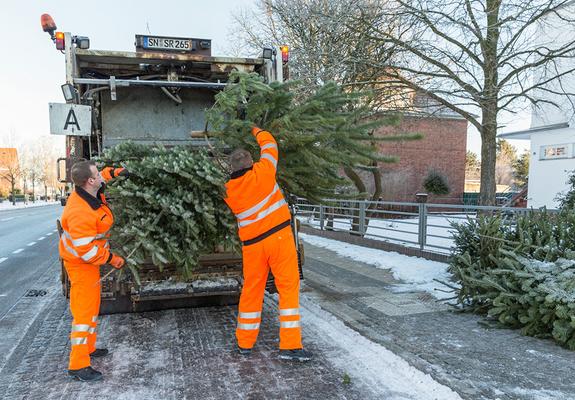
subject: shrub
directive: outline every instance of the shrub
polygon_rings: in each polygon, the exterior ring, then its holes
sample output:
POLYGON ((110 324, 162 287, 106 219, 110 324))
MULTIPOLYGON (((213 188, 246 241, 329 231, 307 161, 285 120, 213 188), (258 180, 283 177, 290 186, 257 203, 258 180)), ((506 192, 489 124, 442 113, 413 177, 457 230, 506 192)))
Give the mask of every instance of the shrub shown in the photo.
POLYGON ((450 188, 448 184, 447 179, 443 174, 434 170, 430 170, 423 183, 424 189, 429 193, 437 195, 446 195, 450 193, 450 188))
POLYGON ((565 192, 561 193, 557 196, 555 200, 559 202, 559 208, 564 209, 575 209, 575 171, 572 171, 567 182, 569 188, 565 192))

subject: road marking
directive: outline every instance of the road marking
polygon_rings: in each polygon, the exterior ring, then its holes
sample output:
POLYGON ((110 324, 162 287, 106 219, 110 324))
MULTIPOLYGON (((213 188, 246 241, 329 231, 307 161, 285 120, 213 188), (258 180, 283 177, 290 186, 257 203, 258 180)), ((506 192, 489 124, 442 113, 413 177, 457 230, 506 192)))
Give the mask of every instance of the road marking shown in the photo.
POLYGON ((57 229, 56 229, 52 231, 53 233, 57 232, 57 229))
POLYGON ((4 257, 5 258, 0 258, 0 263, 4 262, 4 261, 8 259, 4 257))
POLYGON ((1 221, 9 221, 15 218, 16 217, 9 217, 11 218, 7 218, 0 220, 1 221))
POLYGON ((23 251, 24 250, 22 247, 21 249, 16 250, 12 253, 14 254, 17 254, 23 251))
POLYGON ((52 232, 48 233, 47 232, 46 236, 49 236, 53 234, 52 232))
POLYGON ((45 237, 43 236, 39 238, 36 240, 40 241, 45 239, 45 237))
POLYGON ((28 244, 26 245, 28 246, 32 246, 36 244, 36 242, 32 242, 28 244))

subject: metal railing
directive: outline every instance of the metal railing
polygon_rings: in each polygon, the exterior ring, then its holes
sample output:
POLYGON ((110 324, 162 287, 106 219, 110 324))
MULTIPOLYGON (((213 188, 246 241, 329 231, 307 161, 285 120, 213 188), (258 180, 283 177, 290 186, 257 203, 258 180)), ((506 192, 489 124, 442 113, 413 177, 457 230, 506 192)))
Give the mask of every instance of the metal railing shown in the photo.
POLYGON ((489 213, 503 216, 504 223, 510 226, 514 224, 518 215, 540 211, 535 209, 448 204, 417 203, 382 201, 336 200, 326 200, 324 204, 313 204, 299 197, 296 204, 297 210, 297 217, 302 224, 316 229, 323 230, 346 232, 369 239, 380 240, 442 254, 449 254, 454 246, 453 223, 464 223, 471 219, 476 218, 478 213, 489 213))

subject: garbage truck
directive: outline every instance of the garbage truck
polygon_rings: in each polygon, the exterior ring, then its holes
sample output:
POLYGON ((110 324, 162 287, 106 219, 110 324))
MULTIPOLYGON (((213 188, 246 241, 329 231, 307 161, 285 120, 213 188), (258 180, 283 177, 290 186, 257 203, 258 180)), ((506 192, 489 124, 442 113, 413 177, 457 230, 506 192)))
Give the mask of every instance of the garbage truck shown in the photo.
MULTIPOLYGON (((51 17, 45 13, 41 18, 43 30, 49 34, 56 48, 64 54, 66 80, 61 87, 66 103, 50 103, 50 129, 52 134, 65 135, 66 154, 57 160, 58 181, 71 184, 70 170, 76 160, 95 158, 106 149, 126 141, 151 145, 204 147, 211 145, 205 133, 206 124, 205 111, 213 105, 217 93, 226 87, 229 74, 234 70, 259 73, 267 83, 282 81, 287 77, 289 52, 287 46, 264 48, 260 58, 217 57, 212 55, 212 43, 210 39, 148 35, 135 35, 134 51, 91 50, 89 38, 59 31, 51 17)), ((161 271, 150 261, 139 266, 140 284, 128 273, 107 273, 113 267, 105 265, 102 270, 101 313, 137 312, 182 307, 237 304, 242 285, 242 260, 240 254, 219 248, 201 257, 200 264, 191 278, 184 280, 177 275, 175 266, 168 266, 161 271)), ((298 250, 300 277, 304 258, 303 249, 297 235, 298 227, 292 208, 292 227, 298 250)), ((69 298, 70 284, 62 263, 61 276, 63 294, 69 298)), ((269 292, 276 291, 271 272, 266 286, 269 292)))

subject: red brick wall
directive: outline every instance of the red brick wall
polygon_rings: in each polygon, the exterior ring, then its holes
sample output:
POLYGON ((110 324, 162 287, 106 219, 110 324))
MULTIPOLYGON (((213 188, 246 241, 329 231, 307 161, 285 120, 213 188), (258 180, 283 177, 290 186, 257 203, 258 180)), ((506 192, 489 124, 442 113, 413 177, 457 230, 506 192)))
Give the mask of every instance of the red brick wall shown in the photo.
POLYGON ((391 164, 382 164, 383 199, 387 201, 404 201, 411 202, 415 201, 415 193, 424 192, 423 182, 429 171, 434 169, 442 173, 447 179, 451 192, 445 196, 429 196, 428 202, 455 203, 461 203, 464 189, 467 130, 467 121, 458 119, 406 116, 399 125, 391 127, 383 127, 375 133, 379 135, 406 133, 422 133, 424 138, 416 141, 394 142, 381 142, 380 147, 382 154, 399 156, 399 162, 391 164))
POLYGON ((11 166, 18 165, 18 156, 16 148, 0 148, 0 195, 6 195, 10 192, 11 186, 8 180, 3 177, 7 174, 6 167, 11 166))

